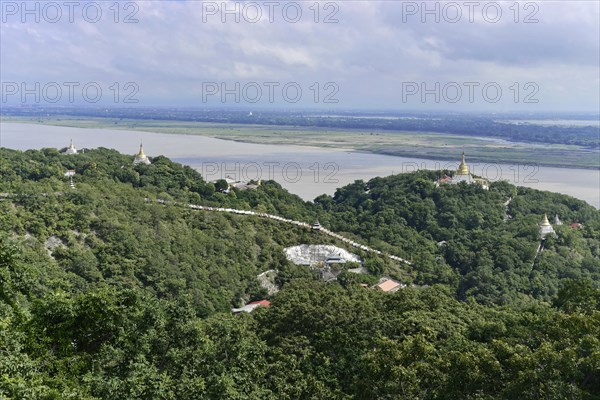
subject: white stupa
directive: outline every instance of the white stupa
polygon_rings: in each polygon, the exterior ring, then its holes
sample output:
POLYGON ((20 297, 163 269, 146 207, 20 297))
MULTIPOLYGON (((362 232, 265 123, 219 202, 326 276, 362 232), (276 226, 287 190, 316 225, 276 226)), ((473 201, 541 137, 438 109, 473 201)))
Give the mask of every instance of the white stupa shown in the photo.
POLYGON ((554 224, 558 226, 563 225, 562 221, 559 218, 558 214, 556 214, 555 217, 554 224))
POLYGON ((73 143, 73 141, 71 138, 70 144, 66 151, 65 150, 65 154, 70 155, 74 155, 78 154, 78 152, 73 143))
POLYGON ((145 154, 143 148, 143 144, 140 144, 140 148, 139 152, 135 157, 134 162, 133 160, 133 165, 144 164, 148 165, 152 163, 150 161, 148 158, 145 154))
POLYGON ((551 224, 550 224, 546 214, 545 214, 543 219, 540 225, 540 235, 543 240, 547 235, 551 234, 555 235, 555 232, 551 224))

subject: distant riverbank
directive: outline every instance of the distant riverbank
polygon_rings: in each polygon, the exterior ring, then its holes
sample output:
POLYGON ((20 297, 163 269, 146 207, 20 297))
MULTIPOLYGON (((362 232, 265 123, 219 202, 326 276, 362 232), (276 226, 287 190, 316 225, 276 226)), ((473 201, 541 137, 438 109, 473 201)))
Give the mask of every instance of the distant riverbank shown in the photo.
MULTIPOLYGON (((283 187, 307 200, 311 200, 323 193, 333 195, 336 189, 359 179, 367 181, 377 176, 385 176, 422 169, 436 170, 457 168, 460 154, 452 154, 457 157, 452 162, 410 157, 401 157, 335 149, 288 145, 270 145, 236 142, 195 135, 177 135, 115 129, 89 129, 17 123, 0 123, 0 146, 23 150, 35 148, 65 148, 72 138, 79 149, 103 147, 112 148, 124 153, 136 154, 141 141, 149 157, 164 155, 178 162, 188 165, 200 171, 206 180, 214 180, 229 177, 240 180, 261 179, 272 179, 278 181, 283 187)), ((600 170, 541 167, 530 164, 481 163, 467 159, 473 173, 484 176, 493 181, 504 180, 517 185, 567 194, 584 200, 600 209, 600 170)))
POLYGON ((587 169, 600 169, 600 150, 571 145, 512 142, 507 140, 490 137, 479 137, 427 132, 373 131, 349 130, 284 126, 248 125, 183 121, 95 118, 89 117, 81 118, 69 116, 52 116, 43 118, 10 117, 1 119, 6 122, 32 123, 44 125, 84 128, 114 129, 184 135, 195 135, 253 144, 287 145, 315 147, 328 149, 349 150, 384 155, 444 161, 452 161, 464 150, 472 161, 490 163, 523 164, 552 167, 587 169))

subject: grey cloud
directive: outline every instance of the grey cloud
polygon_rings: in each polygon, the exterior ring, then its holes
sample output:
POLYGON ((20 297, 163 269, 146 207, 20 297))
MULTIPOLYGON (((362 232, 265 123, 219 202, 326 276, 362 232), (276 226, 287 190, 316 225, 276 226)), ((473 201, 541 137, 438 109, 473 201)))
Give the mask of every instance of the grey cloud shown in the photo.
POLYGON ((197 99, 199 87, 204 80, 243 81, 301 81, 305 83, 335 81, 340 84, 344 104, 361 107, 397 104, 399 87, 403 81, 503 80, 528 79, 532 74, 545 88, 549 103, 589 109, 597 106, 598 78, 598 6, 587 2, 569 6, 556 1, 540 7, 539 24, 490 23, 421 23, 417 18, 402 22, 401 7, 397 2, 339 2, 338 24, 316 24, 309 17, 294 25, 280 20, 276 23, 222 23, 217 18, 203 23, 199 2, 141 2, 137 24, 116 24, 106 20, 99 23, 22 24, 14 21, 0 26, 2 54, 2 79, 19 81, 72 80, 136 81, 140 84, 147 102, 178 103, 187 99, 197 99), (566 81, 571 89, 565 93, 566 81))

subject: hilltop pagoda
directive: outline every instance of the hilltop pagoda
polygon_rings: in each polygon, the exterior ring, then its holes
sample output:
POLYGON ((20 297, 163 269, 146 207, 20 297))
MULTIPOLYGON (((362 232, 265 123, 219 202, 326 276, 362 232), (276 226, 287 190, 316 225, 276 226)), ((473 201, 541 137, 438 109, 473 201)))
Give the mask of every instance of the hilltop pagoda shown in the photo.
POLYGON ((143 144, 140 144, 140 148, 138 153, 135 157, 134 162, 133 160, 133 165, 143 164, 147 165, 151 164, 150 160, 148 158, 145 154, 143 148, 143 144))
POLYGON ((461 159, 461 162, 458 169, 452 177, 451 184, 457 184, 461 182, 466 182, 470 184, 474 182, 473 178, 470 173, 469 168, 465 161, 465 154, 463 151, 461 159))
POLYGON ((489 184, 487 180, 482 178, 477 178, 471 175, 469 168, 465 160, 465 154, 463 151, 462 155, 461 160, 459 167, 452 176, 446 176, 436 181, 436 185, 443 183, 454 184, 458 184, 461 182, 465 182, 468 184, 474 184, 476 183, 481 185, 483 189, 487 190, 489 188, 489 184))
POLYGON ((74 145, 73 140, 71 139, 69 147, 66 149, 65 154, 70 155, 74 155, 78 154, 78 152, 74 145))

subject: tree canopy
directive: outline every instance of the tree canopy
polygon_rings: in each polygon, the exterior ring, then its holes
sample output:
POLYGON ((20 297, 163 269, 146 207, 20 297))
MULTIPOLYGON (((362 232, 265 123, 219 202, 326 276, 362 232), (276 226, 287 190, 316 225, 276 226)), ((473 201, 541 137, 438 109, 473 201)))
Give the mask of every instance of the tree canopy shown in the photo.
POLYGON ((192 169, 157 156, 150 165, 132 166, 132 157, 105 148, 67 157, 54 149, 20 152, 0 148, 0 397, 11 399, 469 399, 592 399, 600 397, 600 211, 568 196, 494 183, 487 192, 477 185, 433 185, 436 173, 423 171, 354 183, 308 203, 270 181, 253 190, 222 193, 192 169), (360 277, 344 271, 337 282, 324 283, 306 267, 293 265, 285 257, 282 248, 303 243, 344 245, 321 233, 256 217, 197 211, 148 199, 257 210, 309 222, 318 218, 322 225, 373 247, 412 260, 411 266, 360 253, 371 275, 360 277), (548 237, 540 253, 539 223, 544 213, 559 215, 564 224, 556 227, 557 237, 548 237), (379 275, 388 275, 409 284, 395 293, 385 293, 359 285, 376 282, 379 275), (281 290, 271 297, 260 285, 256 275, 268 270, 278 271, 281 290), (273 304, 248 313, 232 314, 230 308, 267 297, 273 304), (74 168, 74 191, 63 172, 74 168))

